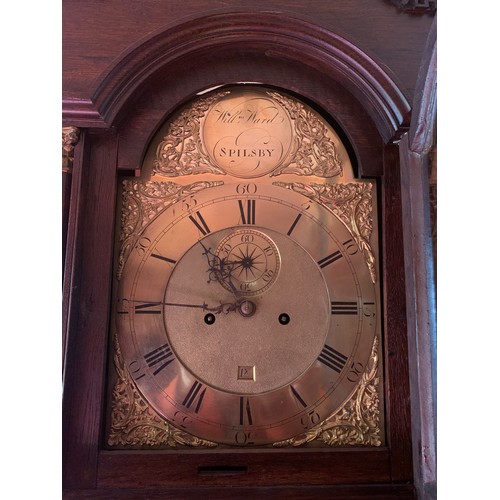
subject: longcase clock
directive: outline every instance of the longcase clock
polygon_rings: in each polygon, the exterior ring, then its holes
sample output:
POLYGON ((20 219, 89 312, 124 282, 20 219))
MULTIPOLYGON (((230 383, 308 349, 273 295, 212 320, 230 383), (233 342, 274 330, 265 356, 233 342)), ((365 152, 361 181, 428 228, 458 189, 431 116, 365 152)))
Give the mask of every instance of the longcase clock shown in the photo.
POLYGON ((262 497, 413 498, 413 487, 401 187, 397 139, 408 123, 409 103, 384 69, 353 43, 316 25, 280 14, 232 12, 191 18, 155 33, 123 53, 98 83, 91 102, 73 102, 66 110, 67 124, 78 127, 71 177, 64 290, 65 305, 63 432, 63 485, 65 498, 262 497))

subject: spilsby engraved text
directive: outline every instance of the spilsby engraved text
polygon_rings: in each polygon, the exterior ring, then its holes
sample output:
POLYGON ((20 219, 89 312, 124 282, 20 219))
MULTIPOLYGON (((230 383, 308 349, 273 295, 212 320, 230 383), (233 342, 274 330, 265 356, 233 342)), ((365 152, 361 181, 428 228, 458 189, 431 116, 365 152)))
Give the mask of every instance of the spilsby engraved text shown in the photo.
POLYGON ((271 157, 275 149, 249 149, 245 148, 241 149, 235 149, 231 148, 221 147, 219 151, 219 156, 223 157, 227 156, 228 157, 249 157, 247 158, 254 157, 271 157))

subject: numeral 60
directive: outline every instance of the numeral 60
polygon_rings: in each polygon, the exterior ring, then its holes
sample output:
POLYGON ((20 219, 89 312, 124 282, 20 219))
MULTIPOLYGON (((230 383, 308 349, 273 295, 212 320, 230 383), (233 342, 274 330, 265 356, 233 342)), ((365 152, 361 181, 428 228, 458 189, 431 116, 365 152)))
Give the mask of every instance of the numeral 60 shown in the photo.
POLYGON ((246 184, 239 184, 236 186, 236 190, 237 194, 242 195, 249 194, 251 195, 256 193, 257 191, 257 185, 253 183, 250 183, 246 184))

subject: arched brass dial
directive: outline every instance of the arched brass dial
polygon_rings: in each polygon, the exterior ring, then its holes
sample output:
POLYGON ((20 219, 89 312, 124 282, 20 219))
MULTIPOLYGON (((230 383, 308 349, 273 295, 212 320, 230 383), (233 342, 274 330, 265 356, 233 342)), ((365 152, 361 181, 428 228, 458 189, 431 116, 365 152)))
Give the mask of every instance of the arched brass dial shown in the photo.
MULTIPOLYGON (((184 107, 160 127, 145 156, 141 180, 125 181, 120 254, 118 258, 115 317, 116 341, 125 385, 134 387, 141 406, 176 429, 170 434, 194 437, 176 442, 192 442, 197 439, 229 446, 259 446, 292 441, 303 442, 334 415, 346 416, 342 409, 351 402, 349 420, 366 427, 363 415, 376 414, 378 409, 366 409, 356 395, 366 381, 375 377, 372 349, 379 337, 375 183, 356 181, 347 150, 331 125, 315 110, 292 96, 261 86, 243 85, 212 90, 184 107)), ((128 401, 119 408, 131 409, 128 401)))

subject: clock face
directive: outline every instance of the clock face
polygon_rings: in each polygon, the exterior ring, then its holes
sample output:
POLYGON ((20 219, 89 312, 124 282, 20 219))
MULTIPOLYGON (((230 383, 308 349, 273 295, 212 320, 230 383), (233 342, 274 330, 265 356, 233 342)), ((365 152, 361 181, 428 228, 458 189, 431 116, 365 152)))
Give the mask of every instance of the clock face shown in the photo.
POLYGON ((116 324, 124 365, 140 392, 158 414, 183 431, 207 440, 228 445, 260 445, 278 442, 305 432, 335 412, 356 388, 367 365, 377 326, 377 294, 364 256, 345 224, 323 205, 302 194, 278 185, 251 183, 225 182, 185 197, 181 203, 172 204, 153 219, 141 233, 124 266, 117 293, 116 324))
POLYGON ((115 364, 119 379, 115 387, 110 444, 150 445, 160 419, 174 430, 175 442, 249 446, 294 444, 313 439, 317 428, 338 414, 345 420, 338 425, 355 429, 355 444, 364 442, 380 444, 377 425, 378 407, 377 369, 373 349, 379 337, 378 292, 376 281, 376 233, 372 239, 374 183, 355 181, 347 152, 338 135, 318 114, 298 100, 262 87, 246 86, 213 91, 184 108, 158 131, 144 159, 143 179, 123 181, 121 239, 114 304, 115 364), (144 407, 154 412, 154 423, 144 423, 144 407), (132 401, 122 388, 135 387, 132 401), (342 409, 352 399, 351 411, 342 409))

